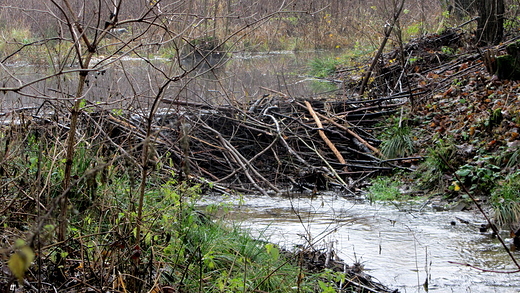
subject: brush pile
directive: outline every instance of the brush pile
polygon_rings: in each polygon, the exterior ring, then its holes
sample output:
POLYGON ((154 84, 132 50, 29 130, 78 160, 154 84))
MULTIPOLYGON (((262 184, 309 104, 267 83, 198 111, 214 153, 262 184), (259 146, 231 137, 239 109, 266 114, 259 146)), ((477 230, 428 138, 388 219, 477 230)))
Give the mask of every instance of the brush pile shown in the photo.
MULTIPOLYGON (((234 191, 250 193, 273 194, 296 192, 312 192, 329 188, 351 194, 366 177, 389 171, 397 167, 406 169, 403 165, 409 158, 385 160, 378 149, 381 142, 376 138, 375 127, 381 118, 394 113, 409 102, 419 111, 434 98, 455 96, 462 90, 453 84, 454 79, 463 80, 466 76, 487 74, 479 52, 457 54, 465 43, 463 34, 455 30, 447 30, 439 35, 430 35, 415 39, 404 46, 382 56, 366 95, 361 96, 354 94, 359 88, 359 72, 347 68, 338 70, 336 79, 343 81, 343 90, 334 97, 314 98, 295 98, 276 91, 248 103, 223 105, 215 105, 163 98, 156 112, 150 117, 149 110, 144 109, 139 112, 123 113, 102 110, 83 113, 83 131, 104 149, 103 159, 116 155, 124 157, 126 163, 134 164, 136 170, 142 167, 140 150, 149 130, 152 147, 148 156, 150 166, 198 182, 208 183, 215 191, 225 193, 234 191)), ((53 123, 66 132, 66 119, 61 123, 41 118, 46 124, 53 123)), ((482 77, 473 83, 485 82, 482 77)))
MULTIPOLYGON (((462 79, 471 74, 488 74, 478 52, 464 50, 464 34, 458 30, 447 29, 441 34, 428 35, 411 41, 400 49, 384 54, 374 72, 369 91, 363 97, 356 94, 360 84, 360 71, 347 68, 338 70, 335 80, 343 80, 343 88, 335 97, 317 98, 296 98, 274 91, 249 103, 218 106, 166 98, 162 99, 161 108, 152 119, 153 141, 156 145, 151 163, 156 165, 163 158, 168 157, 173 164, 160 164, 164 169, 172 168, 177 174, 202 182, 208 182, 217 191, 226 193, 232 191, 268 194, 274 193, 309 192, 332 188, 350 195, 366 177, 383 173, 398 167, 406 169, 401 162, 409 162, 409 157, 385 160, 378 149, 381 142, 376 138, 375 127, 382 117, 388 116, 410 102, 413 108, 419 109, 441 93, 450 97, 458 92, 453 86, 454 79, 462 79)), ((130 141, 135 148, 145 138, 148 113, 138 113, 126 117, 103 113, 111 126, 105 131, 117 145, 130 141), (136 137, 129 140, 129 134, 136 137)))
MULTIPOLYGON (((392 163, 383 160, 377 147, 380 142, 374 137, 372 127, 384 116, 394 112, 403 102, 400 96, 358 101, 342 101, 291 99, 282 95, 263 97, 250 104, 235 106, 211 106, 183 101, 162 99, 164 106, 154 117, 151 125, 154 148, 150 158, 150 164, 197 181, 210 182, 215 191, 226 192, 235 191, 268 194, 295 191, 313 191, 331 188, 350 192, 361 179, 374 173, 392 169, 392 163)), ((144 115, 117 116, 110 112, 97 113, 96 122, 104 136, 97 135, 105 145, 112 145, 108 149, 130 155, 137 152, 146 135, 147 120, 144 115)), ((91 115, 85 120, 87 129, 91 115)))

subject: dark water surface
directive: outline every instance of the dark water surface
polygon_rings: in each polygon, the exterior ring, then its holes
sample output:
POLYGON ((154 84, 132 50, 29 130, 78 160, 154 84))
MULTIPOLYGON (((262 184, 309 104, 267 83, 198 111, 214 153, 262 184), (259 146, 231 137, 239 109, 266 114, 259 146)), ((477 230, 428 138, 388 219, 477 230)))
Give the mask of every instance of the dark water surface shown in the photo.
MULTIPOLYGON (((185 77, 168 84, 164 91, 164 98, 212 104, 231 104, 237 101, 253 100, 276 91, 296 97, 309 97, 313 94, 333 89, 328 83, 307 77, 309 61, 316 57, 331 56, 331 52, 272 52, 255 54, 247 53, 236 53, 216 64, 214 70, 208 70, 207 66, 199 66, 185 77)), ((123 57, 117 60, 99 63, 97 70, 89 73, 85 90, 85 97, 95 105, 111 108, 134 109, 147 109, 157 94, 160 86, 170 77, 178 76, 181 72, 179 62, 155 57, 146 61, 138 58, 123 57)), ((0 69, 0 79, 5 87, 14 87, 31 82, 31 86, 22 89, 23 95, 11 92, 0 93, 0 112, 5 112, 11 109, 41 105, 44 100, 67 103, 67 99, 72 101, 77 87, 77 72, 56 77, 33 83, 32 82, 46 76, 51 76, 58 70, 48 66, 20 62, 6 65, 0 69)), ((182 62, 184 69, 189 70, 193 67, 193 62, 182 62)), ((74 67, 66 67, 62 70, 74 70, 74 67)), ((96 64, 101 58, 91 63, 96 64)))
MULTIPOLYGON (((299 198, 252 196, 246 196, 240 199, 214 197, 204 200, 201 205, 228 203, 233 207, 227 219, 231 221, 238 221, 242 227, 251 229, 253 234, 290 248, 306 242, 304 235, 311 235, 313 241, 323 240, 328 243, 332 242, 340 257, 350 264, 357 261, 364 264, 367 273, 375 277, 384 284, 401 292, 426 292, 423 285, 428 278, 428 292, 520 292, 520 273, 512 274, 504 274, 485 272, 455 263, 469 264, 483 269, 498 270, 514 270, 515 266, 498 241, 487 234, 480 234, 478 227, 485 222, 483 217, 472 212, 433 211, 430 206, 421 203, 405 204, 401 203, 397 206, 390 204, 370 204, 366 202, 329 194, 312 199, 304 197, 299 198)), ((325 244, 318 242, 317 247, 326 248, 325 244)), ((514 252, 515 257, 520 258, 520 252, 514 252)))

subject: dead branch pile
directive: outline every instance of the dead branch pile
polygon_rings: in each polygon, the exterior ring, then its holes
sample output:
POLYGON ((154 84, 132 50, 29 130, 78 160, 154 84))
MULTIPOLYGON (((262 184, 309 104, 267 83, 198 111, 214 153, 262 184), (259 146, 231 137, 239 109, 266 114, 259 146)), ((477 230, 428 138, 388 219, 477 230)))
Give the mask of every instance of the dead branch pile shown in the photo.
MULTIPOLYGON (((399 96, 371 100, 349 101, 336 101, 291 99, 287 97, 267 96, 247 105, 238 106, 210 106, 202 104, 164 99, 163 103, 169 106, 162 109, 155 117, 152 125, 153 131, 154 154, 150 154, 151 163, 157 166, 160 159, 162 170, 173 169, 178 175, 209 183, 220 191, 260 192, 264 194, 303 191, 313 191, 328 188, 337 188, 349 191, 365 177, 378 172, 391 170, 391 164, 381 159, 377 148, 379 141, 373 136, 371 127, 382 117, 395 111, 402 103, 399 96)), ((145 138, 145 115, 119 116, 105 111, 94 120, 107 136, 104 143, 131 156, 145 138)))
MULTIPOLYGON (((416 102, 440 92, 447 96, 453 95, 453 80, 486 68, 477 52, 454 54, 463 44, 463 34, 454 30, 446 30, 443 34, 426 36, 413 40, 401 49, 383 55, 378 72, 370 86, 369 98, 356 96, 348 91, 356 89, 356 84, 348 86, 348 79, 356 73, 348 69, 338 70, 338 79, 346 80, 343 89, 336 100, 292 98, 278 92, 258 99, 250 103, 218 106, 164 98, 158 112, 153 116, 151 140, 154 147, 149 155, 150 166, 159 166, 161 170, 173 171, 179 176, 210 184, 220 192, 238 191, 242 192, 277 193, 305 191, 309 192, 330 188, 352 192, 366 176, 394 169, 393 161, 383 160, 377 148, 380 143, 373 133, 373 126, 383 117, 394 112, 409 101, 416 102)), ((147 109, 127 115, 108 111, 92 113, 83 113, 84 121, 83 129, 91 131, 83 137, 94 137, 94 141, 106 146, 106 152, 117 152, 138 168, 142 165, 139 152, 146 137, 147 109)), ((66 121, 57 126, 66 131, 66 121)))

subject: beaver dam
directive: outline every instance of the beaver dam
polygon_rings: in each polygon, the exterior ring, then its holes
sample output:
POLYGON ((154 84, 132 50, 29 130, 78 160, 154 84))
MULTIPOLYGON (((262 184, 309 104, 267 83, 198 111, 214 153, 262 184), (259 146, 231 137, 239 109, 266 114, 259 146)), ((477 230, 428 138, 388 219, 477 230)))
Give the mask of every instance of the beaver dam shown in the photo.
MULTIPOLYGON (((218 192, 228 193, 233 190, 245 193, 281 193, 292 190, 307 191, 334 189, 349 192, 368 176, 395 168, 394 161, 382 160, 378 149, 379 141, 373 134, 373 127, 384 116, 394 112, 403 104, 399 96, 371 100, 349 101, 336 101, 293 99, 283 96, 269 95, 247 105, 235 106, 215 106, 165 99, 161 100, 167 107, 161 108, 151 124, 153 146, 149 155, 149 165, 170 172, 208 183, 218 192)), ((146 136, 146 119, 142 114, 120 115, 111 110, 92 113, 82 112, 82 129, 91 136, 90 147, 95 149, 102 144, 102 158, 109 158, 118 153, 125 158, 124 162, 139 168, 139 162, 133 157, 139 153, 146 136)), ((32 124, 36 127, 43 127, 47 132, 67 131, 65 123, 44 119, 45 123, 32 124)))

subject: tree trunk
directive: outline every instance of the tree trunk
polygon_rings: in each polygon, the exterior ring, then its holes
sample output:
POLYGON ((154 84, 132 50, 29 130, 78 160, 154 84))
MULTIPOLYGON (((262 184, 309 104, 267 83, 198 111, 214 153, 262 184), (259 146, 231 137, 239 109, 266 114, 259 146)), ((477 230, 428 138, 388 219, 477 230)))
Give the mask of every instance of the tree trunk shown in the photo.
POLYGON ((490 45, 496 45, 502 40, 503 36, 503 24, 504 4, 504 0, 478 0, 478 11, 480 17, 478 21, 477 34, 477 40, 479 44, 483 46, 490 45))

